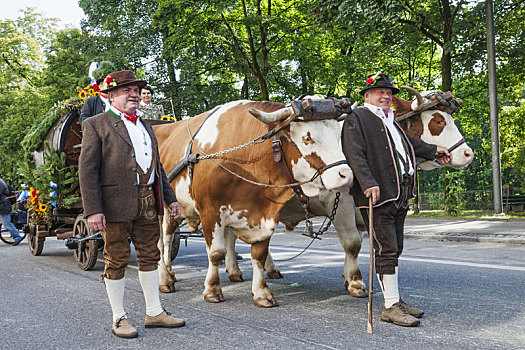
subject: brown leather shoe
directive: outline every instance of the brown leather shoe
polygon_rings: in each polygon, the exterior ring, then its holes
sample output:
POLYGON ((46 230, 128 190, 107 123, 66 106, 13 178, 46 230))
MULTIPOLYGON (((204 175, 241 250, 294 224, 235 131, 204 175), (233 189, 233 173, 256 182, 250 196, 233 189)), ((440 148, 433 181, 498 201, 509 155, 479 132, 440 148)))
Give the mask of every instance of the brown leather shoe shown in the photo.
POLYGON ((165 311, 162 312, 162 313, 156 316, 150 316, 146 315, 145 320, 145 327, 148 328, 160 327, 167 328, 176 328, 181 327, 185 325, 185 321, 183 319, 171 317, 171 314, 165 311))
POLYGON ((411 315, 417 318, 419 318, 423 316, 424 312, 425 311, 412 307, 405 302, 400 298, 400 300, 399 302, 406 311, 411 315))
POLYGON ((408 313, 403 307, 399 301, 387 309, 383 304, 381 320, 399 325, 401 326, 410 327, 418 326, 420 322, 418 319, 408 313))
POLYGON ((124 338, 135 338, 139 335, 138 334, 137 330, 131 325, 127 319, 124 316, 119 319, 113 323, 112 330, 113 334, 114 334, 119 337, 124 338))

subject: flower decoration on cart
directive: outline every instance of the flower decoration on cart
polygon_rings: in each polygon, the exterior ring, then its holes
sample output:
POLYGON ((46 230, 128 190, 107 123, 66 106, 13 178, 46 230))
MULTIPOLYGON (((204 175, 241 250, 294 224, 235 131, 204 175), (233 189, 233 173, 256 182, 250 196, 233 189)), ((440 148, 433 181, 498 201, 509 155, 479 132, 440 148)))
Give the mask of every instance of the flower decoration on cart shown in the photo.
POLYGON ((82 101, 83 103, 88 97, 92 96, 96 96, 100 94, 100 87, 95 83, 91 84, 89 84, 85 87, 82 89, 77 89, 78 95, 82 101))

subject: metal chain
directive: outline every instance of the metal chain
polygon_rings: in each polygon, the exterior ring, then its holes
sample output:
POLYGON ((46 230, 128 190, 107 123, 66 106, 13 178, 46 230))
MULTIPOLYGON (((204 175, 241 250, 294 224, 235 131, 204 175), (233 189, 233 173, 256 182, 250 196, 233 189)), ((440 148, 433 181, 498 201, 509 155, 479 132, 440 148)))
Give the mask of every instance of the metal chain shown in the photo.
POLYGON ((306 221, 305 226, 305 230, 303 235, 311 237, 314 239, 320 239, 319 236, 324 234, 329 228, 334 220, 335 216, 336 215, 341 193, 336 191, 336 195, 331 213, 328 217, 326 217, 317 232, 313 232, 313 224, 309 218, 309 213, 306 207, 305 212, 305 219, 306 221), (328 223, 325 222, 328 220, 328 223))
POLYGON ((259 136, 258 138, 251 141, 242 145, 234 147, 230 149, 225 150, 210 154, 206 154, 205 156, 198 156, 197 159, 200 160, 213 158, 218 156, 238 150, 244 148, 248 146, 257 144, 262 143, 267 140, 259 140, 260 138, 259 136))
MULTIPOLYGON (((288 261, 293 259, 303 254, 313 243, 317 239, 321 239, 317 236, 324 234, 327 231, 335 217, 338 206, 340 199, 340 192, 336 192, 336 197, 334 201, 334 205, 332 209, 331 215, 324 220, 322 225, 317 233, 313 233, 313 229, 311 234, 306 232, 306 226, 305 229, 305 233, 302 235, 308 236, 312 238, 311 242, 299 253, 291 257, 283 259, 274 259, 274 261, 280 261, 278 262, 288 261), (330 220, 327 225, 323 227, 327 219, 330 220)), ((309 219, 309 213, 307 212, 305 213, 306 221, 306 225, 312 227, 312 223, 309 219)))
MULTIPOLYGON (((226 171, 235 176, 249 183, 260 186, 272 188, 290 188, 295 186, 299 186, 314 181, 321 173, 317 170, 311 179, 297 182, 291 184, 281 185, 272 185, 261 183, 254 181, 248 179, 230 170, 218 162, 213 158, 218 155, 229 153, 242 148, 252 145, 262 143, 266 141, 265 135, 260 136, 249 142, 245 144, 226 150, 218 152, 211 154, 207 154, 196 144, 194 144, 195 148, 200 152, 206 155, 202 156, 198 156, 198 159, 210 159, 217 165, 226 171)), ((189 125, 189 118, 186 124, 188 133, 191 139, 192 135, 189 125)))

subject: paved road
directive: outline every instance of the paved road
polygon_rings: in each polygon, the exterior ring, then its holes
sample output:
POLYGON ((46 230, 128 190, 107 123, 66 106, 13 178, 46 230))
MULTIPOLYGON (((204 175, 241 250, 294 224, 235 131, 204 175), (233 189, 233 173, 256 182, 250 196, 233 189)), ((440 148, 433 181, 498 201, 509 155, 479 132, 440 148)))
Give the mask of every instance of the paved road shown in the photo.
MULTIPOLYGON (((405 234, 406 238, 424 239, 446 241, 459 241, 482 242, 515 244, 525 245, 525 219, 500 219, 488 218, 484 219, 464 218, 436 218, 414 217, 407 217, 405 224, 405 234)), ((323 218, 314 218, 314 222, 317 228, 322 222, 323 218)), ((285 232, 284 225, 278 225, 278 231, 285 232)), ((304 222, 297 227, 297 230, 304 230, 304 222)), ((332 225, 327 232, 335 232, 332 225)))
MULTIPOLYGON (((245 258, 239 262, 246 278, 244 283, 230 283, 222 267, 220 272, 226 302, 218 304, 207 304, 201 296, 207 263, 203 239, 188 239, 188 246, 182 246, 174 265, 178 280, 176 293, 160 296, 165 306, 177 316, 186 318, 187 326, 180 329, 144 329, 142 321, 144 306, 134 259, 127 271, 126 308, 139 331, 139 338, 131 340, 118 339, 110 333, 110 310, 103 285, 97 281, 104 267, 99 262, 93 271, 82 271, 76 267, 72 253, 65 248, 62 241, 47 240, 42 257, 32 257, 25 241, 15 248, 0 243, 0 291, 3 301, 0 311, 0 339, 3 349, 175 349, 347 349, 355 347, 365 349, 522 349, 525 342, 525 249, 522 245, 409 239, 400 263, 400 281, 403 298, 427 311, 419 328, 404 328, 381 322, 379 318, 382 297, 378 284, 374 284, 374 335, 366 333, 367 300, 350 297, 343 288, 342 267, 344 259, 337 237, 329 232, 321 241, 316 241, 306 253, 293 260, 277 263, 286 278, 268 282, 280 305, 271 309, 260 309, 254 306, 251 297, 251 265, 248 246, 240 243, 236 249, 245 258)), ((295 233, 277 233, 272 240, 272 253, 276 260, 293 256, 309 243, 310 239, 295 233)), ((364 277, 368 280, 368 242, 365 238, 359 261, 364 277)))
POLYGON ((525 244, 525 219, 490 219, 438 218, 407 218, 405 231, 408 238, 422 238, 444 240, 466 241, 487 242, 493 242, 515 244, 525 244))

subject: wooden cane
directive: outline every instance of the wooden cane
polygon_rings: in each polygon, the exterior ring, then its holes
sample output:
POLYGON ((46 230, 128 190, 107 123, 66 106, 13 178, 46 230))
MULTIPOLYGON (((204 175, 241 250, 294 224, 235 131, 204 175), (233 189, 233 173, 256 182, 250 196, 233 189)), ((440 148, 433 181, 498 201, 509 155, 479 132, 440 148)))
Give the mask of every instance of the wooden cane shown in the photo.
POLYGON ((369 292, 368 305, 368 321, 367 331, 370 335, 373 333, 372 312, 372 304, 373 282, 374 257, 373 246, 373 238, 374 234, 373 223, 373 208, 372 195, 370 195, 369 200, 369 243, 370 259, 369 266, 369 287, 368 294, 369 292))

